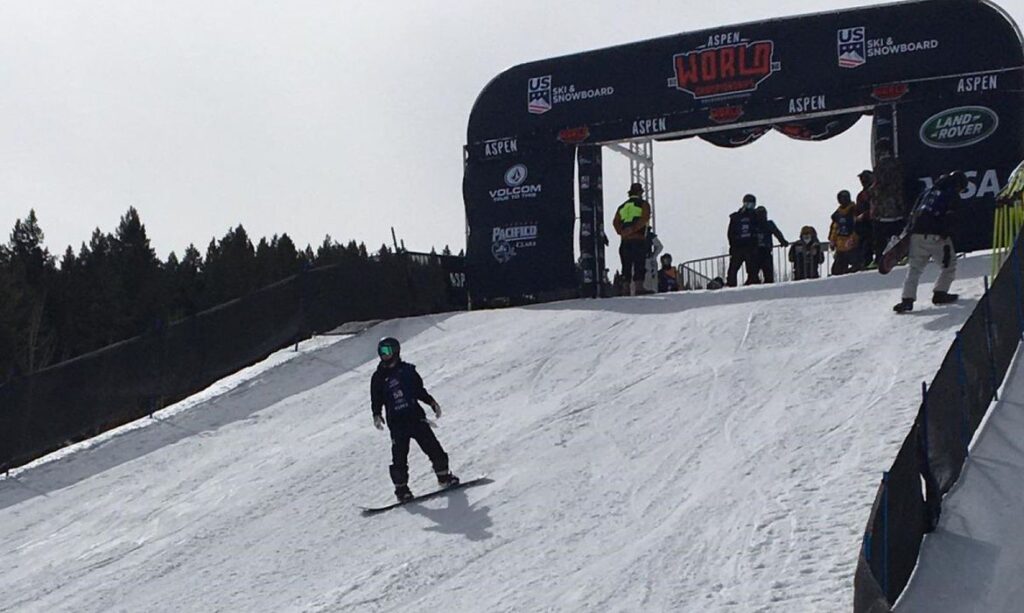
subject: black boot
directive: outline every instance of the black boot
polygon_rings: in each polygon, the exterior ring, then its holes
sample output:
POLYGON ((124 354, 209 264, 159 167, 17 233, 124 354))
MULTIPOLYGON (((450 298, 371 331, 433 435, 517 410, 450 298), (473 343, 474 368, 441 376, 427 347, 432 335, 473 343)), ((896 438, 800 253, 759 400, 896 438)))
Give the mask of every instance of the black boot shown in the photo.
POLYGON ((443 473, 436 473, 437 479, 440 486, 445 487, 451 487, 459 484, 459 480, 457 476, 453 475, 450 471, 446 471, 443 473))
POLYGON ((414 497, 412 493, 407 485, 401 485, 395 487, 395 495, 399 502, 405 502, 410 500, 414 497))
POLYGON ((904 298, 901 302, 893 307, 894 312, 899 314, 908 312, 913 310, 914 300, 910 299, 904 298))
POLYGON ((958 300, 958 294, 953 294, 946 292, 941 292, 937 291, 933 293, 932 303, 936 305, 939 305, 952 303, 958 300))

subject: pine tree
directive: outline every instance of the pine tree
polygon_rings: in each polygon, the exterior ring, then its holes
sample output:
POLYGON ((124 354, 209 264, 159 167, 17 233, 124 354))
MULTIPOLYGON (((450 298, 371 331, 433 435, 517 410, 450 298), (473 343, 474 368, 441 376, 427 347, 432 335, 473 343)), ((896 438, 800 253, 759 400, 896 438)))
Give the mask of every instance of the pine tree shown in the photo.
POLYGON ((258 284, 255 249, 243 226, 239 224, 236 228, 230 229, 218 243, 212 241, 208 250, 204 270, 206 277, 206 294, 203 301, 210 307, 246 295, 255 289, 258 284))
POLYGON ((30 210, 25 220, 16 220, 4 256, 10 282, 13 286, 13 318, 15 335, 13 356, 16 365, 23 373, 30 374, 50 363, 55 349, 55 337, 51 315, 47 307, 55 273, 54 260, 43 244, 44 236, 34 210, 30 210))
MULTIPOLYGON (((274 248, 276 264, 276 268, 278 275, 273 281, 277 281, 291 276, 295 274, 300 270, 302 263, 294 243, 288 235, 285 233, 271 242, 274 248)), ((316 260, 313 257, 311 261, 316 260)))
POLYGON ((134 207, 130 207, 125 215, 121 217, 118 227, 110 241, 111 265, 119 280, 119 285, 123 289, 125 302, 122 308, 126 318, 122 334, 127 337, 142 333, 162 317, 162 303, 165 297, 160 281, 160 266, 138 213, 134 207))

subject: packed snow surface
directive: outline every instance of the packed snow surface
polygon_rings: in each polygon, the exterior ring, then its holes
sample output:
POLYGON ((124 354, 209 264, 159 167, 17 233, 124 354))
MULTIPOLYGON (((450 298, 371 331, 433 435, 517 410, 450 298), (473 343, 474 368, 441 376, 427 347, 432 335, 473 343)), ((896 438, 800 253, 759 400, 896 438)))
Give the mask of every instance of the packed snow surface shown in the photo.
MULTIPOLYGON (((882 471, 888 468, 917 411, 920 382, 932 377, 956 331, 976 303, 990 261, 984 257, 961 260, 959 305, 934 308, 928 300, 935 267, 926 275, 916 312, 894 316, 904 269, 884 277, 874 272, 782 285, 555 304, 389 321, 352 338, 289 349, 228 385, 88 445, 33 464, 0 482, 0 611, 55 611, 843 611, 852 607, 852 578, 866 520, 882 471), (395 335, 445 410, 436 432, 463 478, 485 474, 495 481, 365 519, 356 506, 390 501, 388 437, 372 427, 368 396, 377 337, 395 335)), ((435 486, 427 461, 415 446, 410 455, 412 489, 422 493, 435 486)))

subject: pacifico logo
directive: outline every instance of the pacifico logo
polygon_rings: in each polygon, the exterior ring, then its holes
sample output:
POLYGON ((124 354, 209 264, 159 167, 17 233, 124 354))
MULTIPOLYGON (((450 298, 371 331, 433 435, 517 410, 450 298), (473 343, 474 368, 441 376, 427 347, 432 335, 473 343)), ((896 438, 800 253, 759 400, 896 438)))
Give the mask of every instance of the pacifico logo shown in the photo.
POLYGON ((773 61, 774 42, 770 40, 752 41, 741 39, 739 32, 709 36, 706 44, 694 50, 673 55, 674 78, 669 79, 668 86, 691 94, 695 99, 701 99, 752 92, 758 88, 759 84, 781 68, 779 63, 773 61))
POLYGON ((536 224, 523 224, 510 226, 492 228, 492 243, 491 248, 492 256, 501 264, 506 263, 515 257, 520 249, 535 247, 538 235, 538 228, 536 224))
POLYGON ((944 149, 965 147, 976 144, 986 139, 995 132, 999 124, 998 115, 990 108, 978 106, 964 106, 945 110, 932 116, 922 124, 920 131, 920 140, 929 147, 944 149))

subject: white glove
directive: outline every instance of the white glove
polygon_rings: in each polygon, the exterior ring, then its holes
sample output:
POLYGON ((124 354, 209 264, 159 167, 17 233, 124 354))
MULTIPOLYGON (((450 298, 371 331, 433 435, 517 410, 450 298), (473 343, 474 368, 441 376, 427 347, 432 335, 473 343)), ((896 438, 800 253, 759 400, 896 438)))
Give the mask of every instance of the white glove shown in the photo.
POLYGON ((442 416, 442 410, 439 404, 436 400, 431 403, 431 407, 435 414, 438 419, 442 416))
POLYGON ((385 422, 383 416, 375 414, 373 417, 373 423, 377 430, 383 430, 385 422))

